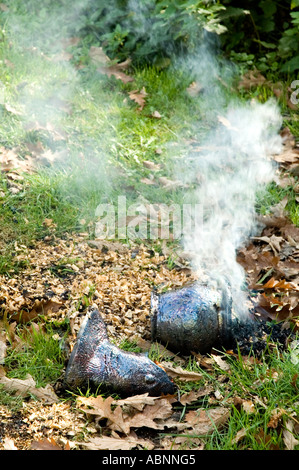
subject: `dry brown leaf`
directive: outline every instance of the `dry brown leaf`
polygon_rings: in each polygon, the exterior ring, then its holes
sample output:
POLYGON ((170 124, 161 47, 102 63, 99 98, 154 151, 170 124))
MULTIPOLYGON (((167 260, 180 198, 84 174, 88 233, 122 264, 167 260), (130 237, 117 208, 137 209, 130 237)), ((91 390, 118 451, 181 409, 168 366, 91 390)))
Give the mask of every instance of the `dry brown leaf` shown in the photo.
POLYGON ((130 450, 134 448, 145 448, 148 450, 154 449, 154 445, 151 441, 142 439, 138 439, 132 436, 128 436, 124 438, 118 438, 105 436, 99 437, 91 437, 88 442, 74 442, 78 445, 86 448, 90 450, 108 450, 112 451, 119 450, 130 450))
POLYGON ((88 414, 96 416, 98 420, 105 419, 109 419, 107 425, 115 430, 128 434, 129 430, 128 424, 124 422, 123 412, 120 406, 116 406, 116 407, 112 412, 111 405, 115 403, 114 399, 111 397, 107 397, 105 400, 101 395, 96 397, 79 397, 77 400, 78 406, 79 404, 81 410, 88 414))
POLYGON ((248 431, 244 428, 240 430, 239 430, 236 435, 232 440, 232 444, 236 444, 237 443, 246 436, 247 432, 248 431))
POLYGON ((166 189, 171 189, 175 188, 182 187, 182 183, 178 181, 172 180, 166 177, 159 177, 158 182, 166 189))
POLYGON ((247 414, 251 414, 256 412, 254 404, 251 400, 243 400, 242 403, 242 407, 247 414))
POLYGON ((110 63, 110 59, 109 58, 104 52, 102 48, 102 47, 95 46, 91 46, 89 51, 89 55, 92 62, 96 65, 106 65, 110 63))
POLYGON ((168 362, 163 362, 160 364, 162 367, 170 377, 175 378, 186 381, 197 381, 202 379, 203 378, 202 374, 196 372, 188 371, 180 367, 175 367, 171 366, 168 362))
POLYGON ((172 407, 168 399, 164 398, 161 398, 152 405, 146 405, 142 412, 137 412, 132 416, 128 416, 125 420, 128 429, 132 428, 147 427, 154 429, 163 429, 168 423, 166 420, 173 414, 172 407))
POLYGON ((153 397, 148 395, 150 394, 146 393, 145 394, 137 395, 126 398, 125 399, 115 400, 114 403, 121 406, 125 405, 134 408, 139 411, 142 411, 146 405, 154 405, 156 401, 160 399, 159 397, 153 397))
POLYGON ((222 116, 218 115, 217 117, 219 122, 228 129, 231 130, 238 131, 238 129, 231 125, 230 121, 226 118, 222 116))
POLYGON ((150 185, 154 185, 156 184, 155 181, 149 178, 141 178, 141 180, 140 180, 143 184, 150 185))
POLYGON ((188 88, 186 90, 188 94, 192 97, 194 97, 198 95, 201 92, 202 88, 202 87, 198 82, 194 81, 188 86, 188 88))
POLYGON ((242 88, 249 90, 253 87, 259 86, 267 83, 267 81, 265 77, 257 70, 251 70, 242 76, 238 86, 239 89, 242 88))
POLYGON ((138 110, 141 111, 144 107, 146 102, 145 101, 147 94, 144 86, 140 91, 136 90, 129 92, 129 96, 131 100, 135 101, 139 106, 138 110))
POLYGON ((166 437, 160 440, 160 448, 167 450, 180 450, 178 451, 189 450, 196 451, 200 450, 204 450, 204 445, 199 438, 192 436, 173 436, 169 437, 166 437))
POLYGON ((6 111, 12 114, 19 116, 21 116, 23 113, 19 111, 7 103, 3 105, 5 106, 3 107, 7 110, 6 111))
POLYGON ((77 46, 81 39, 80 37, 70 37, 68 38, 64 38, 61 40, 61 44, 63 48, 66 48, 72 46, 77 46))
POLYGON ((273 158, 276 162, 281 163, 298 163, 299 161, 299 150, 297 149, 285 149, 279 154, 273 156, 273 158))
POLYGON ((3 444, 4 450, 18 450, 18 449, 15 445, 13 440, 7 437, 5 437, 4 440, 3 444))
POLYGON ((66 139, 66 135, 65 133, 62 129, 56 128, 49 122, 45 124, 41 124, 41 123, 37 121, 32 121, 34 122, 29 122, 24 124, 24 127, 26 131, 44 131, 49 132, 52 136, 53 140, 57 141, 61 141, 66 139))
POLYGON ((153 162, 151 161, 143 161, 143 166, 144 166, 148 169, 152 171, 157 171, 161 169, 161 165, 153 162))
POLYGON ((5 361, 7 346, 7 334, 5 330, 1 331, 0 329, 0 365, 3 365, 5 361))
POLYGON ((213 391, 213 387, 211 386, 209 387, 205 387, 195 391, 194 390, 190 391, 192 392, 186 393, 180 396, 179 400, 182 405, 190 404, 190 403, 194 402, 200 397, 208 395, 213 391))
POLYGON ((184 422, 192 427, 192 432, 200 435, 212 433, 216 428, 218 429, 224 425, 228 419, 230 415, 230 411, 223 407, 219 407, 212 409, 208 410, 204 409, 199 409, 195 411, 189 411, 185 416, 184 422))
POLYGON ((30 448, 32 450, 44 450, 48 451, 53 450, 63 450, 63 448, 59 445, 56 442, 54 438, 52 438, 50 439, 35 440, 31 443, 30 448))
POLYGON ((43 402, 48 404, 57 403, 59 400, 53 389, 51 385, 49 384, 45 387, 36 388, 34 379, 28 374, 26 379, 22 379, 8 378, 2 370, 0 377, 0 384, 3 385, 4 389, 8 391, 12 392, 24 397, 29 395, 33 395, 39 400, 43 402))
MULTIPOLYGON (((129 434, 131 428, 136 428, 145 426, 154 429, 163 429, 165 426, 158 421, 171 417, 172 412, 172 407, 170 401, 166 398, 162 398, 158 397, 154 400, 144 397, 141 399, 151 402, 143 407, 141 412, 137 411, 134 415, 130 411, 128 415, 125 410, 111 397, 106 398, 105 400, 100 396, 95 398, 93 397, 88 398, 84 397, 78 397, 77 402, 81 409, 87 414, 95 415, 99 421, 99 419, 108 418, 107 426, 112 430, 124 433, 125 434, 129 434), (112 411, 110 406, 117 403, 117 407, 112 411)), ((121 400, 121 404, 125 405, 129 403, 129 401, 121 400)), ((137 406, 141 407, 140 402, 137 406)))
POLYGON ((24 159, 19 158, 18 154, 16 149, 7 149, 4 147, 0 147, 0 170, 7 172, 15 169, 26 172, 31 172, 33 168, 32 159, 28 156, 24 159))
POLYGON ((229 364, 225 361, 219 356, 218 355, 214 355, 212 354, 211 356, 216 363, 221 369, 225 371, 229 371, 230 369, 230 368, 229 364))
POLYGON ((53 61, 55 62, 70 61, 73 57, 73 55, 71 53, 64 50, 59 53, 54 55, 52 58, 53 61))
POLYGON ((98 72, 102 74, 109 76, 107 77, 113 76, 117 79, 122 81, 124 83, 129 83, 134 81, 133 77, 128 75, 122 71, 116 66, 118 65, 112 65, 108 67, 101 67, 97 69, 98 72))
POLYGON ((294 447, 298 445, 299 445, 299 440, 295 439, 294 434, 294 421, 290 419, 286 422, 286 426, 284 430, 283 431, 283 440, 288 451, 289 450, 294 450, 294 447))
POLYGON ((161 119, 162 118, 161 114, 157 111, 155 110, 151 115, 151 117, 158 119, 161 119))
POLYGON ((271 418, 267 426, 270 428, 277 428, 278 425, 282 416, 285 414, 285 410, 283 409, 277 408, 271 411, 271 418))
POLYGON ((9 11, 9 7, 5 4, 4 3, 0 3, 0 10, 3 11, 9 11))

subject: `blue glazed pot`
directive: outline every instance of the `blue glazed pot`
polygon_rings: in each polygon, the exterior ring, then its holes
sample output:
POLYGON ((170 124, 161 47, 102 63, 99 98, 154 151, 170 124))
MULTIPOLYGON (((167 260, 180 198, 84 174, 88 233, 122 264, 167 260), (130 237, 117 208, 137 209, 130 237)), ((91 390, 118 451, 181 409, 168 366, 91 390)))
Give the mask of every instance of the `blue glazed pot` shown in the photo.
POLYGON ((169 349, 175 352, 186 353, 195 352, 204 353, 208 352, 213 348, 228 347, 232 341, 231 334, 232 319, 231 298, 227 290, 220 292, 197 283, 192 284, 192 285, 162 293, 153 292, 151 299, 151 326, 152 340, 162 343, 169 349))

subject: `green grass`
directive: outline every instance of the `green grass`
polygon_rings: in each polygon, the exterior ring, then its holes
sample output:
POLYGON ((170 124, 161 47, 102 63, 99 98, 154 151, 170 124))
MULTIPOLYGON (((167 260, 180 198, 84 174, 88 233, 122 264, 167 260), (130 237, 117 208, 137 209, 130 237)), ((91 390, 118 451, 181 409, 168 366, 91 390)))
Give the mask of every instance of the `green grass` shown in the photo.
MULTIPOLYGON (((48 384, 54 385, 61 376, 65 365, 65 355, 63 347, 65 337, 67 333, 68 325, 55 322, 51 323, 43 322, 40 319, 39 326, 35 324, 23 326, 18 325, 15 333, 19 338, 18 347, 8 346, 5 360, 5 364, 6 374, 8 378, 15 378, 25 380, 29 374, 34 379, 37 388, 44 387, 48 384)), ((0 385, 0 404, 13 411, 21 409, 24 398, 15 394, 13 390, 11 392, 0 385)))
POLYGON ((273 448, 284 449, 283 432, 287 420, 298 413, 298 365, 291 358, 291 350, 286 351, 282 354, 274 349, 270 354, 266 354, 259 360, 254 363, 247 363, 241 356, 236 360, 227 355, 226 360, 231 366, 228 372, 221 370, 221 374, 227 377, 227 382, 223 381, 225 385, 220 386, 220 390, 225 397, 223 401, 224 406, 233 396, 253 402, 253 413, 248 413, 242 406, 232 405, 231 410, 231 415, 224 429, 215 431, 206 441, 206 449, 236 450, 241 449, 264 450, 273 448), (276 428, 269 425, 276 411, 281 409, 285 410, 276 428), (247 435, 237 443, 233 443, 238 431, 245 430, 247 435))
POLYGON ((62 347, 63 341, 63 337, 56 337, 57 331, 52 325, 46 324, 45 329, 41 328, 38 332, 34 327, 30 328, 24 328, 20 331, 19 336, 22 345, 21 349, 8 348, 8 352, 5 361, 5 365, 8 370, 7 376, 16 378, 25 379, 27 374, 30 374, 36 382, 36 387, 44 387, 49 383, 54 384, 61 374, 64 366, 65 358, 62 347))
POLYGON ((291 221, 297 226, 299 226, 299 207, 297 199, 298 197, 297 193, 296 193, 292 184, 283 188, 274 183, 271 183, 261 192, 257 195, 256 209, 259 214, 265 215, 271 213, 271 209, 285 198, 287 198, 287 203, 285 207, 285 211, 288 215, 291 221))

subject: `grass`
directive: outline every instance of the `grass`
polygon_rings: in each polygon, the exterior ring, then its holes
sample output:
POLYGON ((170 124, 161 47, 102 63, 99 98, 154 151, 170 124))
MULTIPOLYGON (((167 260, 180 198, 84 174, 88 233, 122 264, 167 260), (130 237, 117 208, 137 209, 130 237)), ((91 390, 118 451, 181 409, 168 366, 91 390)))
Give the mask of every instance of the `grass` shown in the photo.
MULTIPOLYGON (((33 247, 36 241, 50 235, 63 236, 65 232, 86 231, 94 237, 95 209, 100 202, 116 202, 118 195, 125 194, 131 202, 141 195, 151 202, 180 202, 188 196, 182 188, 167 192, 163 188, 144 185, 140 179, 152 177, 152 171, 143 166, 143 162, 148 160, 162 165, 161 175, 168 176, 167 167, 171 168, 173 156, 184 155, 184 141, 205 134, 213 124, 199 98, 190 98, 186 91, 191 79, 189 75, 175 68, 159 69, 155 67, 133 68, 128 72, 134 77, 134 82, 125 84, 114 78, 99 74, 95 65, 90 62, 88 41, 83 40, 68 49, 73 55, 72 61, 56 60, 54 55, 61 51, 60 44, 54 44, 46 30, 37 48, 30 47, 29 36, 26 32, 24 47, 11 39, 9 31, 9 14, 0 11, 0 84, 5 93, 4 102, 0 106, 0 147, 11 149, 24 158, 32 148, 41 148, 51 156, 56 153, 64 155, 60 164, 48 164, 32 174, 24 174, 17 192, 11 191, 10 181, 3 172, 0 176, 0 218, 2 235, 0 245, 0 275, 11 276, 25 266, 15 259, 15 244, 33 247), (146 105, 141 112, 128 95, 129 91, 146 89, 146 105), (162 116, 158 119, 152 116, 156 110, 162 116), (52 220, 51 224, 44 224, 45 219, 52 220), (37 120, 41 126, 33 126, 37 120)), ((202 373, 202 382, 179 383, 182 393, 211 383, 218 389, 231 409, 231 416, 226 426, 208 436, 199 436, 204 441, 206 449, 261 449, 284 448, 282 431, 292 412, 298 413, 298 394, 297 365, 292 362, 290 350, 283 354, 273 350, 259 361, 248 363, 242 358, 225 357, 231 366, 228 372, 215 368, 207 373, 191 358, 186 365, 187 369, 202 373), (282 407, 285 411, 277 428, 267 427, 274 412, 282 407), (234 401, 235 397, 253 401, 255 412, 250 414, 234 401), (247 434, 238 442, 234 443, 235 434, 245 429, 247 434)), ((40 386, 55 382, 62 371, 64 359, 60 343, 54 337, 56 330, 48 324, 46 331, 38 332, 25 329, 19 333, 23 343, 21 351, 9 347, 5 363, 11 377, 24 378, 29 372, 40 386)), ((286 208, 293 223, 299 227, 299 217, 297 197, 292 185, 282 188, 273 183, 257 196, 256 209, 263 215, 286 196, 288 200, 286 208)), ((238 99, 265 101, 273 95, 273 90, 267 85, 236 93, 238 99)), ((283 97, 280 101, 284 125, 288 126, 298 141, 299 121, 295 111, 290 110, 283 97)), ((34 1, 24 2, 13 0, 10 4, 10 14, 18 13, 23 20, 21 31, 28 26, 29 10, 34 7, 34 1)), ((21 401, 0 390, 0 403, 11 408, 21 406, 21 401)), ((54 273, 58 276, 63 276, 70 260, 62 260, 54 273)), ((58 24, 56 29, 63 39, 68 33, 73 21, 67 20, 60 32, 58 24)), ((41 24, 31 14, 30 19, 34 33, 42 31, 41 24)), ((218 405, 218 401, 203 397, 200 406, 211 407, 218 405)), ((140 352, 135 344, 127 341, 119 345, 126 350, 140 352)), ((91 300, 92 292, 77 303, 87 306, 91 300)), ((153 348, 149 354, 152 359, 161 360, 159 353, 153 348)), ((38 16, 42 22, 46 19, 46 3, 38 16)), ((274 83, 280 79, 276 74, 270 74, 269 79, 274 83)), ((51 8, 59 8, 60 2, 51 2, 51 8)), ((169 269, 176 261, 169 256, 169 269)))
POLYGON ((282 354, 274 349, 271 354, 267 354, 258 360, 252 357, 250 362, 240 356, 237 360, 226 355, 226 359, 230 366, 229 371, 221 371, 222 375, 227 377, 229 384, 223 381, 222 392, 228 401, 233 397, 239 397, 231 409, 231 417, 223 430, 215 432, 206 442, 206 449, 214 449, 233 450, 242 449, 263 450, 284 449, 283 432, 287 420, 292 419, 292 412, 298 413, 298 371, 296 362, 291 360, 291 350, 282 354), (240 404, 242 400, 249 401, 252 405, 252 412, 247 411, 240 404), (247 431, 244 436, 239 442, 234 442, 236 435, 243 430, 247 431), (281 419, 274 423, 274 417, 277 412, 281 412, 281 419), (229 387, 229 394, 224 388, 229 387))
POLYGON ((9 348, 5 362, 6 367, 11 371, 7 375, 8 377, 12 376, 16 378, 25 379, 28 373, 35 379, 37 388, 45 386, 49 383, 54 384, 61 374, 64 366, 65 359, 62 348, 63 342, 63 337, 60 337, 56 328, 49 324, 46 324, 45 328, 40 328, 36 329, 34 326, 30 327, 22 328, 18 335, 22 346, 21 348, 9 348))

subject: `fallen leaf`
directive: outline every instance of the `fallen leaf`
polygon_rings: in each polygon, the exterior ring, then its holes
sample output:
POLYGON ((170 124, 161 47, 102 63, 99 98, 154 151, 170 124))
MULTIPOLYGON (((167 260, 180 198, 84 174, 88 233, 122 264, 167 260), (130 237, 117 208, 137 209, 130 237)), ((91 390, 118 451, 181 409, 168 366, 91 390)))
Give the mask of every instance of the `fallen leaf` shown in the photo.
POLYGON ((175 188, 182 187, 182 183, 178 181, 174 181, 169 179, 170 178, 164 177, 159 177, 158 182, 166 189, 171 189, 175 188))
POLYGON ((230 121, 226 118, 222 116, 218 115, 217 117, 219 122, 228 129, 231 130, 238 131, 238 129, 231 125, 230 121))
POLYGON ((242 405, 242 406, 244 410, 247 414, 252 414, 256 412, 254 405, 254 403, 250 400, 243 400, 242 405))
POLYGON ((140 111, 144 108, 145 104, 145 99, 147 95, 145 88, 144 86, 140 91, 136 90, 129 92, 129 96, 131 100, 135 101, 139 106, 138 110, 140 111))
POLYGON ((26 172, 31 172, 33 167, 32 159, 28 155, 24 159, 20 158, 16 150, 17 149, 7 149, 4 147, 0 147, 0 167, 1 171, 6 171, 4 172, 10 171, 15 169, 26 172))
POLYGON ((3 105, 5 106, 4 107, 6 111, 10 113, 15 115, 20 116, 23 114, 22 112, 16 109, 12 106, 7 103, 3 105))
POLYGON ((167 420, 173 413, 171 404, 167 398, 161 398, 152 405, 146 405, 141 413, 140 411, 133 416, 127 417, 125 421, 130 430, 130 428, 148 427, 152 429, 164 429, 165 426, 167 426, 167 420))
POLYGON ((273 156, 273 158, 276 162, 281 163, 298 163, 299 161, 299 153, 298 149, 287 149, 285 150, 284 150, 279 154, 273 156))
POLYGON ((211 387, 205 387, 195 391, 194 390, 190 391, 192 392, 186 393, 180 396, 179 401, 182 405, 186 405, 194 402, 200 398, 200 397, 209 395, 213 390, 213 389, 212 385, 211 387))
POLYGON ((125 423, 122 410, 120 406, 116 406, 116 407, 112 412, 111 405, 115 403, 114 399, 112 397, 108 397, 105 399, 101 396, 96 397, 79 397, 77 400, 78 406, 79 404, 81 410, 88 414, 95 415, 98 420, 105 419, 110 421, 106 424, 115 430, 128 434, 130 429, 129 430, 129 425, 125 423))
POLYGON ((149 178, 141 178, 141 180, 140 180, 143 184, 150 185, 154 185, 156 184, 155 181, 149 178))
POLYGON ((49 439, 35 440, 31 443, 30 448, 30 450, 48 450, 46 451, 53 450, 63 450, 63 449, 60 445, 59 446, 53 438, 49 439))
POLYGON ((102 48, 102 47, 95 46, 91 46, 89 51, 89 55, 92 62, 93 63, 96 65, 102 64, 100 65, 105 65, 109 64, 110 60, 109 58, 104 52, 102 48))
POLYGON ((211 356, 216 363, 222 370, 226 371, 230 370, 230 365, 219 356, 217 355, 211 355, 211 356))
POLYGON ((232 440, 232 444, 236 444, 237 443, 247 435, 247 431, 244 427, 243 429, 239 430, 236 435, 232 440))
POLYGON ((253 87, 255 87, 266 84, 267 82, 266 78, 257 70, 251 70, 242 76, 238 86, 239 89, 242 88, 249 90, 253 87))
POLYGON ((49 384, 45 387, 36 388, 36 385, 34 380, 30 374, 28 374, 26 379, 21 379, 9 378, 4 375, 0 375, 0 384, 3 385, 5 390, 15 393, 18 395, 25 397, 29 395, 33 395, 39 400, 43 402, 48 404, 57 403, 59 400, 53 389, 51 385, 49 384))
POLYGON ((194 97, 198 95, 202 90, 202 86, 198 83, 199 82, 193 81, 187 88, 186 90, 188 94, 192 97, 194 97))
POLYGON ((160 398, 158 397, 153 397, 148 395, 150 394, 146 393, 145 394, 137 395, 126 398, 125 399, 115 400, 114 404, 117 404, 121 406, 126 405, 136 409, 139 411, 142 411, 146 405, 154 405, 157 400, 160 398))
POLYGON ((7 335, 5 331, 0 331, 0 365, 3 365, 5 361, 7 345, 7 335))
POLYGON ((72 46, 77 46, 81 39, 80 37, 71 37, 69 38, 63 38, 61 41, 62 47, 65 48, 72 46))
POLYGON ((200 435, 209 434, 215 430, 215 428, 219 429, 226 423, 230 415, 230 411, 223 407, 219 407, 212 409, 208 410, 204 409, 199 409, 195 411, 189 411, 185 416, 184 422, 192 427, 192 433, 200 435))
POLYGON ((2 11, 6 11, 4 12, 9 11, 9 7, 5 4, 4 3, 0 3, 0 10, 2 11))
POLYGON ((143 161, 143 166, 144 166, 148 169, 152 171, 159 171, 161 169, 161 165, 153 162, 151 161, 143 161))
POLYGON ((299 445, 299 440, 295 439, 293 429, 294 431, 294 421, 292 420, 288 420, 286 423, 285 428, 283 431, 283 440, 286 446, 287 450, 294 450, 295 446, 299 445))
POLYGON ((64 50, 65 51, 63 51, 59 53, 54 55, 52 59, 55 62, 70 61, 73 57, 73 55, 71 53, 64 50))
POLYGON ((154 449, 154 445, 151 441, 128 436, 124 438, 117 438, 105 436, 100 437, 94 437, 90 438, 88 442, 75 442, 76 445, 82 446, 90 450, 108 450, 112 451, 119 450, 130 450, 134 448, 145 448, 148 450, 154 449))
POLYGON ((269 450, 280 450, 280 448, 278 444, 275 444, 270 441, 272 441, 272 437, 269 435, 265 433, 264 429, 260 429, 259 432, 254 435, 255 440, 259 443, 260 443, 269 450))
POLYGON ((161 119, 162 118, 161 114, 157 111, 154 111, 151 115, 151 117, 158 119, 161 119))
POLYGON ((180 367, 174 367, 170 365, 170 364, 166 362, 163 362, 160 364, 165 371, 170 377, 175 378, 186 381, 197 381, 202 379, 203 375, 199 373, 190 371, 188 371, 180 367))
POLYGON ((3 444, 4 450, 18 450, 18 449, 15 445, 13 440, 7 437, 5 437, 4 440, 3 444))
POLYGON ((271 411, 271 418, 267 426, 270 428, 276 429, 280 421, 281 417, 285 414, 285 410, 283 409, 277 408, 271 411))
POLYGON ((108 67, 101 67, 96 70, 100 73, 109 76, 107 77, 113 76, 117 79, 122 81, 124 83, 129 83, 134 81, 134 78, 121 71, 116 65, 112 65, 108 67))

